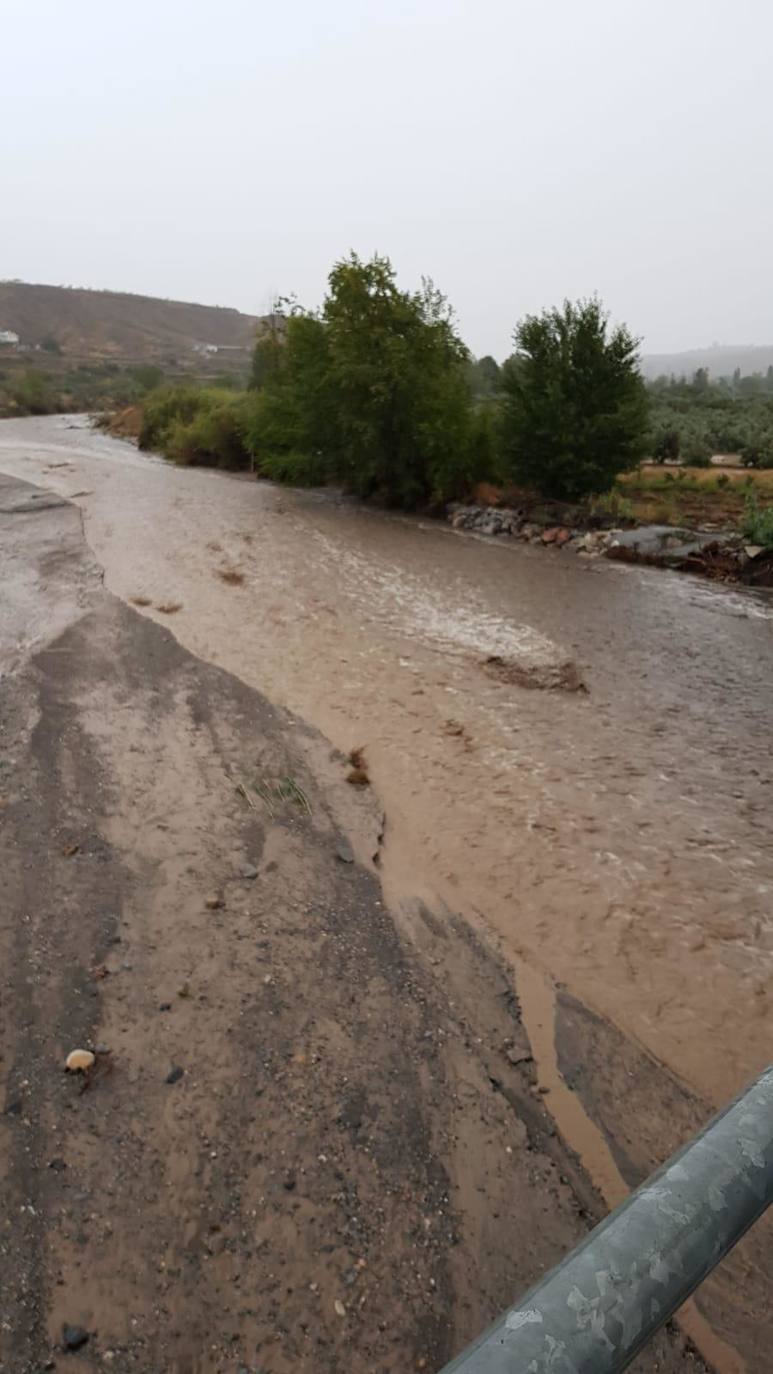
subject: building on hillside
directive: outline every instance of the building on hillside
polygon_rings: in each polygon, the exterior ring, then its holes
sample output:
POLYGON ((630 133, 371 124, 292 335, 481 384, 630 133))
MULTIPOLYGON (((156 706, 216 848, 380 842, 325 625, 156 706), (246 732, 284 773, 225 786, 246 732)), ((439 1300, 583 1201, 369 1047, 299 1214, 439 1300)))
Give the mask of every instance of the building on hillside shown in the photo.
POLYGON ((209 343, 193 343, 193 351, 200 354, 215 354, 219 351, 217 345, 209 343))
POLYGON ((20 341, 19 336, 15 331, 4 329, 0 329, 0 345, 11 346, 17 347, 20 341))

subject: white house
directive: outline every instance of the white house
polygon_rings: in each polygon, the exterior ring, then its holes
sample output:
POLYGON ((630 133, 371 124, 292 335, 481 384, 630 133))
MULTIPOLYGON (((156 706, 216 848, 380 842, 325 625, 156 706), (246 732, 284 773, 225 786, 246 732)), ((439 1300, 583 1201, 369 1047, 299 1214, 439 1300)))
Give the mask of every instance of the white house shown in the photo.
POLYGON ((0 329, 0 345, 6 345, 17 346, 20 342, 18 334, 11 330, 6 330, 0 329))

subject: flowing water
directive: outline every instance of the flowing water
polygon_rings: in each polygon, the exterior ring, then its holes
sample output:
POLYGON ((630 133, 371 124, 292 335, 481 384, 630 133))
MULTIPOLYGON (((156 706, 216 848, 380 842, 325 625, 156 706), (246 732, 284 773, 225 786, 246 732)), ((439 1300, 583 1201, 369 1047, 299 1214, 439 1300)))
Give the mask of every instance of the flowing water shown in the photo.
POLYGON ((170 626, 187 648, 234 673, 314 724, 343 752, 360 746, 387 818, 382 867, 387 894, 441 901, 490 933, 510 959, 546 984, 561 984, 640 1042, 709 1100, 720 1104, 769 1060, 773 1022, 773 753, 773 605, 767 595, 727 589, 674 574, 583 560, 573 554, 498 543, 453 532, 443 524, 374 513, 328 494, 299 493, 203 470, 180 470, 90 430, 85 420, 58 417, 4 422, 0 428, 0 469, 72 498, 82 508, 86 534, 111 590, 170 626), (528 673, 575 663, 588 692, 528 689, 485 663, 492 655, 528 673))

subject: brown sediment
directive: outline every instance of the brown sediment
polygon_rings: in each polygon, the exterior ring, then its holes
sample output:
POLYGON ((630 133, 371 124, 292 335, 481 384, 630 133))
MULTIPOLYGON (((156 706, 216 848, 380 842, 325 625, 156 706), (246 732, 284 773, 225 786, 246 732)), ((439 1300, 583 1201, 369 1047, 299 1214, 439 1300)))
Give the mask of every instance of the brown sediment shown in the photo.
MULTIPOLYGON (((119 446, 114 458, 92 450, 89 434, 59 433, 52 421, 6 422, 0 432, 0 463, 33 478, 54 451, 70 453, 80 481, 94 489, 83 518, 109 588, 125 598, 136 588, 137 549, 143 550, 143 587, 184 602, 187 613, 171 622, 181 644, 311 721, 340 752, 333 771, 352 804, 365 803, 368 791, 346 787, 342 758, 354 738, 368 740, 368 773, 388 819, 380 863, 433 910, 438 900, 496 943, 505 958, 541 970, 649 1051, 663 1072, 636 1107, 642 1122, 668 1124, 665 1066, 690 1084, 707 1108, 720 1105, 767 1062, 773 1030, 773 936, 767 895, 773 883, 773 856, 769 845, 771 610, 765 598, 621 566, 595 564, 580 577, 576 563, 453 536, 447 530, 292 492, 281 493, 283 519, 277 519, 277 491, 197 470, 181 472, 119 446), (577 661, 592 693, 525 691, 480 671, 485 657, 516 664, 528 677, 577 661), (226 548, 239 541, 239 561, 261 593, 246 606, 215 578, 204 540, 226 548), (476 744, 469 751, 454 747, 442 725, 451 718, 476 744)), ((49 486, 73 485, 73 474, 50 474, 49 486)), ((586 1127, 574 1120, 590 1159, 594 1152, 586 1127)), ((762 1332, 771 1329, 768 1309, 758 1314, 762 1332)))

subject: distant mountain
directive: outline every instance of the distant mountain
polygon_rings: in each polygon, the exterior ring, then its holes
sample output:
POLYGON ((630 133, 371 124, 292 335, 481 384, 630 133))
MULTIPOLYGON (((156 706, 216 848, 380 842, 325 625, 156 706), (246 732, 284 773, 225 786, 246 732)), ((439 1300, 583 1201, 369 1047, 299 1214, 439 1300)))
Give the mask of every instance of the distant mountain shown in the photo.
POLYGON ((261 317, 245 315, 234 309, 179 302, 134 294, 0 281, 0 331, 16 332, 23 346, 35 346, 52 339, 67 357, 122 361, 178 362, 196 352, 247 353, 253 345, 261 317))
POLYGON ((750 375, 755 372, 765 373, 773 363, 773 344, 756 346, 751 345, 729 346, 721 345, 669 354, 644 354, 641 361, 643 374, 649 379, 662 375, 691 376, 700 368, 707 368, 713 379, 730 375, 739 367, 742 375, 750 375))

